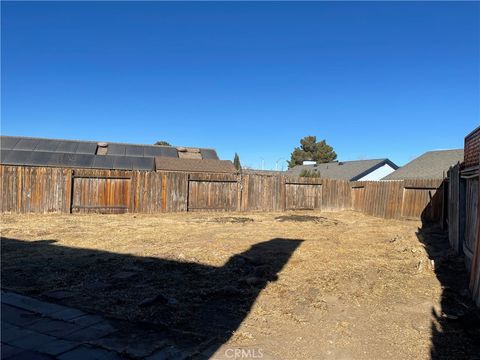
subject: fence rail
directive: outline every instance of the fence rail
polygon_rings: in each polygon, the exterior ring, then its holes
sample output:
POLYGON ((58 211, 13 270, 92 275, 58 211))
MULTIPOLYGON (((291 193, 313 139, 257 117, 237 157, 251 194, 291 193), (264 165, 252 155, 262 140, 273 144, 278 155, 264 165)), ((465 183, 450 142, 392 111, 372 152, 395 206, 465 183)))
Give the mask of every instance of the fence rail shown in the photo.
POLYGON ((278 211, 302 209, 316 209, 326 211, 351 209, 382 218, 424 218, 430 220, 439 220, 442 214, 443 202, 434 200, 443 198, 442 182, 437 180, 391 181, 378 182, 372 181, 358 182, 279 175, 247 174, 241 175, 105 170, 47 168, 1 165, 0 169, 1 185, 0 211, 17 213, 78 212, 118 212, 151 213, 189 211, 278 211))

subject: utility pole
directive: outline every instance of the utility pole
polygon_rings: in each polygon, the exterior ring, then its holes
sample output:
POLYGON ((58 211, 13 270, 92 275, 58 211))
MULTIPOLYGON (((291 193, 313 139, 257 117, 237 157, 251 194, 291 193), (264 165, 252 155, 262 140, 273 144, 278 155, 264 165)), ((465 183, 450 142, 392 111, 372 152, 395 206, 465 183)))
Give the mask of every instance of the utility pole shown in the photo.
MULTIPOLYGON (((278 159, 277 160, 275 164, 275 170, 278 171, 278 164, 281 160, 285 160, 286 159, 282 157, 278 159)), ((283 163, 282 165, 282 172, 283 170, 283 163)))

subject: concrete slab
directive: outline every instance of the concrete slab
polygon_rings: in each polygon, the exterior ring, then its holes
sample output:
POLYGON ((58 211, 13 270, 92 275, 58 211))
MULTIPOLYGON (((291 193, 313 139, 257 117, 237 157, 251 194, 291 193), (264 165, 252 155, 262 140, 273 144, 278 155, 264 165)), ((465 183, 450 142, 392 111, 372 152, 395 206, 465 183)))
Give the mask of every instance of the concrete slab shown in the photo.
POLYGON ((56 339, 54 337, 38 333, 33 333, 29 331, 29 334, 15 339, 7 342, 10 346, 11 345, 28 350, 36 350, 40 347, 49 342, 50 342, 56 339))
POLYGON ((2 303, 25 310, 44 315, 47 315, 58 312, 69 308, 59 305, 45 302, 34 299, 30 297, 25 296, 13 293, 4 293, 1 298, 2 303))
MULTIPOLYGON (((40 318, 39 314, 28 311, 21 309, 5 304, 2 302, 1 307, 2 322, 6 322, 18 326, 23 326, 33 322, 40 318)), ((1 300, 3 301, 3 295, 1 300)))
POLYGON ((53 336, 58 337, 62 335, 70 333, 81 330, 85 326, 82 326, 64 321, 50 319, 48 318, 42 318, 28 325, 28 329, 35 331, 39 333, 53 336))
POLYGON ((94 340, 110 334, 118 330, 107 321, 102 322, 91 326, 86 327, 74 332, 60 335, 59 337, 67 340, 76 341, 82 341, 82 342, 94 340))
POLYGON ((0 347, 1 356, 1 360, 6 359, 15 355, 17 355, 25 350, 20 348, 9 345, 5 343, 1 343, 1 349, 0 347))
POLYGON ((46 354, 55 356, 71 350, 79 346, 80 344, 76 342, 69 341, 60 339, 57 339, 44 345, 38 348, 38 352, 46 354))
POLYGON ((87 359, 92 360, 118 360, 122 358, 119 355, 113 352, 108 351, 85 346, 82 345, 57 357, 58 360, 83 360, 87 359))
POLYGON ((6 328, 4 332, 2 328, 1 341, 4 343, 9 343, 10 345, 11 341, 13 341, 19 338, 26 337, 26 336, 34 334, 33 332, 28 330, 28 329, 21 327, 13 326, 9 326, 11 327, 6 328))

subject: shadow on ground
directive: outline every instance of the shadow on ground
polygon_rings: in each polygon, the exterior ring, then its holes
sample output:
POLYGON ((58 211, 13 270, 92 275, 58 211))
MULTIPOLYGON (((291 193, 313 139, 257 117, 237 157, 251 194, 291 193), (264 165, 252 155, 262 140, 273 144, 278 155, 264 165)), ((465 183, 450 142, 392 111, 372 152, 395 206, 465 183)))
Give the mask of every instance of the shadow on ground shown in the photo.
MULTIPOLYGON (((432 216, 432 208, 429 204, 422 214, 422 227, 418 229, 417 236, 419 240, 424 246, 430 259, 433 263, 436 276, 442 286, 441 303, 441 308, 432 308, 431 343, 431 360, 459 359, 480 360, 480 309, 475 307, 468 289, 469 276, 465 264, 463 256, 454 254, 450 247, 447 233, 438 222, 431 221, 437 216, 432 216)), ((439 201, 434 196, 431 202, 439 201)))
POLYGON ((180 262, 151 257, 140 257, 57 245, 54 240, 24 241, 3 237, 1 242, 2 258, 2 288, 8 289, 45 300, 52 301, 91 312, 95 312, 141 324, 146 328, 167 332, 178 338, 176 344, 185 350, 200 349, 197 358, 207 358, 229 339, 249 312, 256 299, 269 282, 276 281, 278 275, 302 240, 278 238, 256 244, 243 253, 232 256, 223 267, 215 267, 189 262, 180 262))

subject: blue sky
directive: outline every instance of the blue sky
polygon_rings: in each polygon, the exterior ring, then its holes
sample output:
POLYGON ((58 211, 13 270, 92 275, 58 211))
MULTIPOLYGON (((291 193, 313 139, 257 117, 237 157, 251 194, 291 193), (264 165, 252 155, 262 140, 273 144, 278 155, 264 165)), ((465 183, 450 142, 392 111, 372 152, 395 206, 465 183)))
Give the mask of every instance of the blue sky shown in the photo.
POLYGON ((231 159, 236 151, 245 166, 273 168, 287 158, 303 136, 314 135, 332 145, 341 160, 387 157, 401 165, 427 150, 463 147, 463 137, 480 123, 480 2, 308 2, 300 3, 278 2, 169 2, 47 2, 2 2, 1 134, 59 138, 147 143, 163 140, 179 145, 216 148, 222 158, 231 159))

